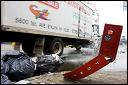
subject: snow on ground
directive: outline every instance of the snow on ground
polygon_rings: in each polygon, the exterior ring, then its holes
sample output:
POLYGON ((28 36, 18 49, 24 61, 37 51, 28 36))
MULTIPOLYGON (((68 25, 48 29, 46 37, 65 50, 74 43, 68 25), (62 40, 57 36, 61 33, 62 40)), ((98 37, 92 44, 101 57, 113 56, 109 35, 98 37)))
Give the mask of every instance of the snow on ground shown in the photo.
POLYGON ((127 71, 127 47, 125 46, 119 46, 117 54, 115 61, 111 63, 100 70, 105 70, 105 71, 109 70, 107 71, 127 71))

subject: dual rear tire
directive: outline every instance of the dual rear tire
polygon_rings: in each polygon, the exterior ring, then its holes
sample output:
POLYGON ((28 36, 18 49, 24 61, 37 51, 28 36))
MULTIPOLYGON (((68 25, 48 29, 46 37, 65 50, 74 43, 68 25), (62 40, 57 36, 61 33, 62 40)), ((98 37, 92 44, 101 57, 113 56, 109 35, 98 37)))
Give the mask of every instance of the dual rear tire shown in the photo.
POLYGON ((64 45, 62 39, 58 38, 55 38, 51 40, 46 40, 44 46, 44 52, 46 52, 46 54, 53 54, 62 55, 64 47, 64 45))
MULTIPOLYGON (((46 39, 44 45, 44 54, 53 54, 62 55, 64 47, 64 45, 62 39, 58 38, 55 38, 51 39, 46 39)), ((28 54, 33 55, 34 45, 35 45, 35 41, 31 40, 32 41, 25 40, 27 41, 22 42, 22 50, 28 54)), ((43 49, 43 48, 42 47, 42 49, 43 49)))

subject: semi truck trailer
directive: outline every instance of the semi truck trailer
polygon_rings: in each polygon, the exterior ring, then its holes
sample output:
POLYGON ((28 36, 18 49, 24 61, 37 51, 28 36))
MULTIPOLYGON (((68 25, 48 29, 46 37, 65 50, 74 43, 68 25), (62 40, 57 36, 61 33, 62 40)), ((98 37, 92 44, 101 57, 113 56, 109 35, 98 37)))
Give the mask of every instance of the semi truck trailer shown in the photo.
POLYGON ((22 47, 23 51, 29 54, 40 54, 44 53, 45 54, 49 54, 53 53, 55 54, 62 55, 64 47, 67 46, 74 47, 78 50, 82 49, 81 48, 81 47, 85 47, 89 45, 94 42, 94 32, 95 34, 93 19, 94 21, 93 16, 94 10, 90 7, 82 2, 78 1, 2 1, 1 4, 1 29, 2 41, 13 41, 22 43, 22 47))

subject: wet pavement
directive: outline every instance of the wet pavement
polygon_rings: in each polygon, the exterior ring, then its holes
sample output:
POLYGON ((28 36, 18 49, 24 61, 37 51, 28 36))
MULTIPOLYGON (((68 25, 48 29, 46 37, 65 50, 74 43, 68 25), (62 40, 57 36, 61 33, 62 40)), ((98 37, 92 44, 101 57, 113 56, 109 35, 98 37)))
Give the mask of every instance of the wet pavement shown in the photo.
POLYGON ((59 70, 60 71, 69 71, 75 69, 75 68, 80 66, 86 63, 95 57, 97 57, 95 55, 97 54, 94 54, 94 50, 93 49, 85 48, 80 49, 82 50, 77 50, 74 48, 65 48, 64 51, 63 55, 61 55, 65 57, 64 62, 66 63, 60 67, 59 70))
MULTIPOLYGON (((65 64, 60 67, 59 70, 60 71, 66 71, 73 70, 73 69, 78 67, 85 63, 86 63, 95 57, 96 57, 97 54, 94 54, 94 50, 89 48, 83 48, 80 50, 76 50, 75 48, 71 48, 67 47, 63 49, 65 50, 64 51, 62 56, 64 56, 65 57, 64 62, 65 60, 65 64)), ((110 71, 127 71, 127 47, 125 46, 119 46, 117 54, 117 56, 114 62, 113 62, 101 69, 101 70, 110 71)), ((1 44, 1 55, 2 55, 6 52, 12 50, 13 50, 13 46, 11 45, 5 44, 1 44)))
MULTIPOLYGON (((64 73, 74 69, 80 66, 85 63, 86 63, 95 57, 96 57, 97 54, 94 54, 94 50, 89 48, 83 48, 80 50, 79 51, 74 48, 64 48, 63 56, 65 57, 64 62, 65 60, 65 64, 62 65, 59 69, 60 72, 56 72, 53 74, 43 74, 39 76, 35 76, 25 79, 27 81, 31 82, 31 84, 127 84, 127 47, 125 46, 119 46, 118 52, 115 61, 106 66, 100 70, 80 80, 74 81, 69 81, 64 79, 62 74, 64 74, 64 73)), ((8 51, 13 50, 13 49, 12 45, 5 44, 1 44, 1 55, 8 51)), ((15 83, 14 81, 13 83, 15 83)))
MULTIPOLYGON (((61 69, 60 70, 68 71, 69 70, 73 70, 73 69, 78 67, 86 63, 98 55, 98 54, 99 53, 95 54, 93 49, 87 48, 82 48, 82 49, 78 51, 79 50, 75 50, 75 48, 65 48, 64 51, 63 56, 64 56, 66 57, 65 62, 65 64, 59 68, 61 69)), ((127 71, 127 47, 125 46, 119 46, 118 53, 117 51, 117 56, 114 62, 110 63, 108 63, 110 64, 106 66, 101 69, 101 70, 106 71, 127 71)))

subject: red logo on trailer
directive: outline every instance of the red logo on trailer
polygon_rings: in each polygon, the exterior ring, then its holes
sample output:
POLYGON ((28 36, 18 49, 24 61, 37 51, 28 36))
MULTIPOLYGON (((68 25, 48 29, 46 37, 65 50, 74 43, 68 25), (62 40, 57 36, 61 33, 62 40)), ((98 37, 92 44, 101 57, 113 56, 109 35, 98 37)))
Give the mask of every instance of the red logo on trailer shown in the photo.
POLYGON ((43 20, 51 20, 47 18, 49 14, 49 13, 48 9, 44 9, 40 10, 34 9, 39 7, 35 5, 30 5, 29 7, 30 11, 34 14, 36 19, 39 18, 43 20))
POLYGON ((37 1, 40 2, 42 4, 44 4, 55 9, 59 9, 59 3, 55 1, 37 1))

